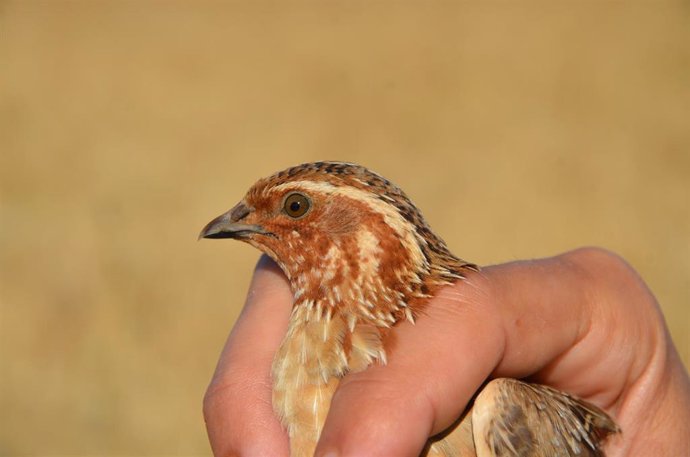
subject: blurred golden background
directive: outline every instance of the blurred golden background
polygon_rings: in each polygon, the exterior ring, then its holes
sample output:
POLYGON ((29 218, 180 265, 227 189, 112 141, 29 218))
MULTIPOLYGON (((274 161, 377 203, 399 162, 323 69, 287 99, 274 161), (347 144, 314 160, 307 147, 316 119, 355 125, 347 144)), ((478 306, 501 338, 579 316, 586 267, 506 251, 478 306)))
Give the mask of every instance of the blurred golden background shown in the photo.
POLYGON ((389 177, 408 192, 457 254, 482 264, 551 255, 583 245, 601 245, 622 254, 641 274, 658 297, 686 366, 690 363, 690 9, 687 2, 463 2, 339 2, 5 1, 0 3, 0 298, 0 455, 210 455, 201 413, 202 396, 227 333, 239 311, 258 251, 238 242, 196 241, 198 230, 213 217, 230 208, 256 179, 293 164, 320 159, 358 161, 389 177))

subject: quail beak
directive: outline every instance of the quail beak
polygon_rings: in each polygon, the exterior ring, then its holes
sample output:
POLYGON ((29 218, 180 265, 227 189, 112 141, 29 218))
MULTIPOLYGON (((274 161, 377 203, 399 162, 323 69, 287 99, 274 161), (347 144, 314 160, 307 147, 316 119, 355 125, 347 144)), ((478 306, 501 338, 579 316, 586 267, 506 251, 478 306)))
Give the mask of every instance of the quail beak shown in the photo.
POLYGON ((227 212, 217 217, 207 224, 202 230, 199 235, 199 239, 204 238, 217 239, 221 238, 244 239, 253 234, 268 234, 261 225, 253 224, 249 224, 241 222, 250 214, 251 210, 243 203, 241 202, 227 212))

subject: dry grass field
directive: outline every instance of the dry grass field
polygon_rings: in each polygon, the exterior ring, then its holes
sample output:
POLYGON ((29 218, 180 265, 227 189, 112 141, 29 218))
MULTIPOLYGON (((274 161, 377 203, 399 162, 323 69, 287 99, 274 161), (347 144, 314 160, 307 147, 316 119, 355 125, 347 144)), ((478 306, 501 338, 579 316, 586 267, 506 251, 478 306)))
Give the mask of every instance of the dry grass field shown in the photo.
POLYGON ((0 1, 0 456, 70 455, 209 456, 200 403, 222 344, 240 308, 257 252, 241 243, 195 240, 207 220, 231 207, 255 179, 292 164, 319 159, 339 159, 364 163, 402 185, 457 254, 481 264, 551 255, 583 245, 601 245, 620 253, 640 272, 657 295, 686 366, 690 363, 690 12, 688 2, 285 2, 61 1, 0 1))

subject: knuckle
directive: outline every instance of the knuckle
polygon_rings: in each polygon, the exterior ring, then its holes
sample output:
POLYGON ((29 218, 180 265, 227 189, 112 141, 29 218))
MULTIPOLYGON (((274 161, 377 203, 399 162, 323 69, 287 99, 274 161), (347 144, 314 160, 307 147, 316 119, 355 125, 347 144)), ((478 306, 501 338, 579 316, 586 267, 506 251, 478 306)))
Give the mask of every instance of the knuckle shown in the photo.
POLYGON ((573 260, 578 263, 589 265, 599 266, 607 268, 612 268, 623 271, 631 272, 633 271, 629 264, 620 256, 611 250, 596 246, 587 246, 576 249, 565 254, 565 257, 573 260))

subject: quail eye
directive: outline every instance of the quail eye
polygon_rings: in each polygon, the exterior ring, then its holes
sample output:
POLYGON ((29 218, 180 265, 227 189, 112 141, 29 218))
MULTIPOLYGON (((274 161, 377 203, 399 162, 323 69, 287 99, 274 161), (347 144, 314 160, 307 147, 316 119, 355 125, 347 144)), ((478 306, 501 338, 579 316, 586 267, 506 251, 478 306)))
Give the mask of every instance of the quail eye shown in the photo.
POLYGON ((284 202, 283 209, 287 215, 293 218, 297 218, 301 217, 306 214, 310 207, 310 201, 305 195, 298 193, 293 193, 288 195, 284 202))

